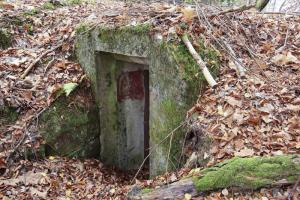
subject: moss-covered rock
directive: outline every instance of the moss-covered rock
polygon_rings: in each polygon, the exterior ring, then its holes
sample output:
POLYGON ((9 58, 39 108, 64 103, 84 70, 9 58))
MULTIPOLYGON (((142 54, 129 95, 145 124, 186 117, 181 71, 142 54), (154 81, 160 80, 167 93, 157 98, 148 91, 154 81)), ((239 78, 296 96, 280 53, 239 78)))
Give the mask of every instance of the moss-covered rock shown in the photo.
POLYGON ((11 35, 6 29, 0 28, 0 49, 5 49, 11 46, 12 42, 12 37, 11 35))
POLYGON ((46 155, 57 155, 82 158, 93 157, 98 157, 100 149, 99 142, 99 126, 98 111, 91 94, 90 91, 85 88, 79 88, 72 93, 67 97, 63 96, 59 97, 41 117, 39 124, 39 130, 46 142, 45 149, 46 155))

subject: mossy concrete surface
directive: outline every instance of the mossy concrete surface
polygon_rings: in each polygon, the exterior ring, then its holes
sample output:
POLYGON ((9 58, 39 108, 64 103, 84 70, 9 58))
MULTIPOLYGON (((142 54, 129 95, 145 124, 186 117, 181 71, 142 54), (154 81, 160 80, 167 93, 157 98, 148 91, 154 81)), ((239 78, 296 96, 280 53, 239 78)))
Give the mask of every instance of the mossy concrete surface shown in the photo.
POLYGON ((19 115, 16 108, 11 107, 7 105, 3 105, 1 106, 0 107, 0 132, 4 131, 6 125, 12 125, 17 119, 19 115))
POLYGON ((232 187, 243 189, 256 189, 270 185, 274 184, 278 181, 285 179, 286 181, 291 183, 296 181, 300 170, 300 164, 299 155, 290 155, 286 156, 262 157, 241 158, 237 157, 231 159, 216 165, 216 166, 205 169, 200 171, 201 177, 194 177, 194 183, 198 192, 202 192, 232 187))
MULTIPOLYGON (((162 143, 161 142, 168 134, 185 120, 186 112, 196 101, 199 94, 203 91, 207 84, 199 68, 186 48, 181 44, 177 42, 166 42, 151 31, 153 29, 147 24, 140 24, 135 26, 115 27, 95 27, 85 24, 81 24, 77 30, 76 50, 78 59, 88 76, 91 80, 96 96, 97 103, 100 109, 109 110, 109 115, 105 117, 107 119, 105 123, 110 123, 111 128, 101 132, 102 143, 106 143, 100 147, 110 146, 106 148, 107 155, 112 156, 109 160, 113 161, 119 159, 115 156, 121 151, 115 141, 119 141, 117 133, 115 131, 118 125, 115 120, 117 116, 116 100, 115 98, 116 88, 113 80, 117 77, 106 76, 103 83, 98 81, 99 76, 104 76, 99 67, 100 65, 108 67, 107 71, 117 70, 114 65, 107 64, 105 60, 97 57, 98 52, 107 53, 107 57, 116 54, 131 57, 146 59, 149 66, 150 117, 149 121, 150 137, 150 148, 154 149, 150 157, 150 174, 153 176, 165 172, 167 163, 170 169, 179 167, 179 159, 185 133, 184 127, 179 129, 173 134, 169 160, 168 155, 170 144, 169 138, 162 143), (108 87, 108 91, 103 91, 103 85, 108 87), (104 100, 110 97, 110 101, 104 100), (111 146, 108 141, 112 142, 111 146)), ((199 52, 207 62, 214 76, 217 74, 219 61, 217 54, 211 49, 207 49, 200 45, 199 52)), ((101 131, 103 126, 106 126, 101 118, 101 131)))
POLYGON ((98 111, 91 94, 90 91, 85 88, 80 88, 73 91, 69 97, 61 96, 41 115, 39 122, 39 130, 46 143, 45 148, 45 155, 56 155, 81 158, 99 157, 100 146, 99 145, 99 126, 98 111))
MULTIPOLYGON (((146 57, 149 53, 149 45, 150 40, 147 33, 148 33, 150 28, 149 25, 143 25, 139 26, 114 28, 104 27, 99 27, 93 28, 86 24, 83 23, 78 25, 77 30, 76 52, 78 60, 82 65, 86 73, 91 80, 94 91, 97 92, 96 85, 97 87, 96 75, 97 77, 96 69, 97 69, 95 60, 97 52, 106 52, 125 55, 132 56, 142 57, 146 57)), ((97 101, 97 95, 96 98, 97 101)))
POLYGON ((10 33, 5 29, 0 27, 0 49, 5 49, 11 46, 12 44, 12 37, 10 33))

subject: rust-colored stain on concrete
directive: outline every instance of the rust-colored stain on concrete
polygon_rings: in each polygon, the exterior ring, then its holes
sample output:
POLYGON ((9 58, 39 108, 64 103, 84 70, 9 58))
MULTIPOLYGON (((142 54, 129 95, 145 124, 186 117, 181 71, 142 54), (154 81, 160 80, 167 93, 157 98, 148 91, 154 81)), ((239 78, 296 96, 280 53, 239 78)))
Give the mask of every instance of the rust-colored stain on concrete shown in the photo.
POLYGON ((144 88, 144 71, 140 70, 137 71, 125 72, 124 72, 118 77, 117 92, 117 97, 119 103, 128 99, 137 100, 143 100, 145 95, 144 88))

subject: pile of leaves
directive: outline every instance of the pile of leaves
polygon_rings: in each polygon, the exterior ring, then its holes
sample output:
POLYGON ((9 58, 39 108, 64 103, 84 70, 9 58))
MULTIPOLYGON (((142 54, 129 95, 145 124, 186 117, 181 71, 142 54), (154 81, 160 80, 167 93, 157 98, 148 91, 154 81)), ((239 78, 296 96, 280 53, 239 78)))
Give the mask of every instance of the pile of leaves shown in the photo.
POLYGON ((12 178, 5 180, 0 180, 0 197, 6 199, 30 199, 34 198, 39 199, 48 199, 49 197, 57 199, 107 199, 111 198, 116 199, 125 198, 130 182, 129 176, 113 170, 104 168, 100 162, 96 160, 87 160, 83 161, 72 159, 67 159, 49 156, 49 159, 45 159, 42 161, 31 162, 26 160, 20 162, 15 174, 12 178))
POLYGON ((222 26, 222 20, 211 20, 214 31, 214 37, 223 38, 235 52, 235 57, 226 56, 228 52, 223 52, 223 66, 220 70, 217 87, 208 90, 200 96, 195 106, 190 110, 189 114, 195 113, 199 115, 194 125, 199 127, 202 133, 210 136, 213 140, 213 145, 210 152, 211 156, 210 165, 233 156, 271 155, 294 154, 300 154, 300 86, 300 56, 299 52, 300 44, 300 16, 278 16, 274 17, 258 15, 250 13, 246 13, 236 16, 232 16, 233 27, 222 26), (240 62, 243 66, 246 72, 245 76, 240 77, 237 68, 240 62), (234 59, 238 59, 239 63, 234 59))
MULTIPOLYGON (((201 95, 193 108, 188 112, 188 116, 196 116, 196 120, 192 123, 192 127, 197 133, 196 138, 207 136, 212 139, 212 145, 210 150, 204 153, 204 158, 209 160, 207 167, 235 156, 243 157, 272 155, 295 154, 300 154, 300 56, 299 52, 300 46, 300 17, 289 15, 263 15, 250 11, 210 17, 205 15, 203 10, 198 9, 198 17, 203 20, 203 24, 207 25, 204 33, 207 43, 215 45, 222 53, 222 64, 216 87, 209 89, 201 95), (245 74, 241 75, 239 68, 243 69, 245 74)), ((264 190, 259 193, 247 194, 230 192, 226 189, 222 192, 212 193, 207 199, 234 197, 244 199, 255 197, 267 199, 287 198, 289 187, 278 193, 278 189, 264 190)), ((190 157, 194 152, 188 147, 186 152, 190 157)))
POLYGON ((0 148, 1 150, 0 159, 9 157, 15 150, 16 145, 23 140, 22 143, 30 147, 38 147, 40 141, 39 136, 34 134, 30 127, 31 123, 54 101, 56 97, 55 93, 66 83, 80 83, 84 77, 83 71, 78 63, 72 61, 73 51, 73 43, 75 32, 75 26, 83 16, 79 14, 74 15, 75 7, 71 7, 67 9, 63 8, 55 10, 50 10, 43 7, 43 2, 37 3, 33 1, 29 2, 16 4, 4 4, 0 16, 2 23, 6 23, 6 27, 13 36, 13 47, 0 51, 0 74, 1 78, 0 83, 0 106, 14 108, 20 115, 16 123, 7 126, 1 125, 1 139, 0 148), (33 67, 26 75, 25 71, 33 65, 33 67))

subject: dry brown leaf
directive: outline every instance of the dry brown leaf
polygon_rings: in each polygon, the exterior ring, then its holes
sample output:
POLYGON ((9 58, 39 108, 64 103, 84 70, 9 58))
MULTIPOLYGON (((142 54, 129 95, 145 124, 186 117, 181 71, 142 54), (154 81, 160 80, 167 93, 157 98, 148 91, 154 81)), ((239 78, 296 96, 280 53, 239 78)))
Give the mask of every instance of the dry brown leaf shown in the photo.
POLYGON ((226 102, 232 106, 234 107, 238 106, 236 107, 242 107, 242 103, 241 100, 237 100, 236 98, 230 96, 226 96, 228 97, 225 97, 226 102))
POLYGON ((242 157, 247 157, 255 155, 254 154, 254 153, 253 149, 249 149, 245 147, 244 149, 240 150, 240 151, 235 153, 235 156, 242 157))
POLYGON ((247 120, 248 123, 254 125, 254 126, 258 125, 261 121, 261 117, 258 115, 254 115, 250 114, 249 118, 247 120))
POLYGON ((33 187, 29 187, 31 188, 29 189, 32 196, 37 196, 41 198, 46 199, 48 191, 48 190, 43 191, 43 192, 33 187))
POLYGON ((300 110, 300 105, 298 105, 288 104, 286 107, 287 109, 292 111, 295 112, 299 112, 300 110))
POLYGON ((290 52, 286 53, 288 54, 279 54, 274 56, 274 57, 270 60, 274 63, 278 65, 285 65, 293 63, 298 63, 296 64, 300 63, 300 62, 297 57, 296 57, 290 52))
POLYGON ((269 103, 265 104, 263 105, 265 106, 258 108, 258 110, 266 113, 270 113, 275 109, 273 105, 269 103))
POLYGON ((192 21, 193 19, 196 15, 195 9, 194 9, 190 7, 183 7, 185 8, 181 8, 181 11, 183 15, 184 20, 188 22, 192 21))

